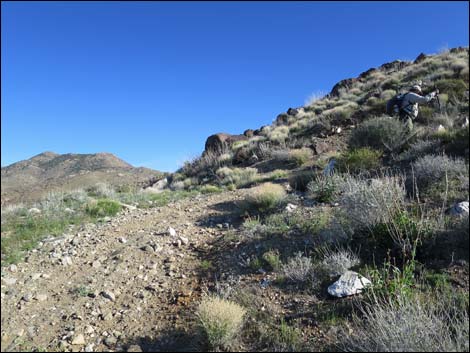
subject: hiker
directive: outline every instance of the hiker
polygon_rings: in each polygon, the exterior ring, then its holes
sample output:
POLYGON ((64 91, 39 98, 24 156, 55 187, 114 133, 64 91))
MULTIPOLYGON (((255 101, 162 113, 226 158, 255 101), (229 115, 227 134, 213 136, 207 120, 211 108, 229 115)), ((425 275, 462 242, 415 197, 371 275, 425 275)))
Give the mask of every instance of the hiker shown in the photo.
POLYGON ((406 126, 409 131, 412 131, 413 127, 413 121, 418 115, 418 103, 427 103, 436 98, 439 91, 437 90, 432 92, 425 96, 421 95, 423 94, 420 85, 414 85, 409 92, 405 94, 401 100, 401 104, 399 107, 399 116, 400 120, 404 121, 406 126))

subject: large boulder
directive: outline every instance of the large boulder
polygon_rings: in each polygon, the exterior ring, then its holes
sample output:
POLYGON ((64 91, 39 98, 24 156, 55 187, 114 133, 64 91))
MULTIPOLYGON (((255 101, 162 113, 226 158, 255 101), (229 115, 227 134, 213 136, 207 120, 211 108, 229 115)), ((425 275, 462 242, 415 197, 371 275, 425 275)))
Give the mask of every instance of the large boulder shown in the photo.
POLYGON ((328 293, 332 296, 338 297, 342 297, 354 295, 359 293, 367 286, 371 285, 371 281, 357 273, 353 271, 346 271, 338 280, 328 287, 328 293))
POLYGON ((287 114, 292 116, 296 116, 299 112, 299 110, 295 108, 290 108, 287 110, 287 114))
POLYGON ((248 137, 244 135, 233 135, 225 133, 218 133, 208 137, 205 144, 205 152, 212 151, 219 151, 226 147, 231 146, 234 142, 244 140, 248 140, 248 137))

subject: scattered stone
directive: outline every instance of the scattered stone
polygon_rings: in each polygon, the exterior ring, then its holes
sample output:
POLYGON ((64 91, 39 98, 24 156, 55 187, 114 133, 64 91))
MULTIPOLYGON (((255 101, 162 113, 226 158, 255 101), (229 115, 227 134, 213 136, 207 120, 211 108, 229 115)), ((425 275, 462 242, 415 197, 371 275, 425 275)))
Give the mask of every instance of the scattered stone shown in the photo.
POLYGON ((298 208, 298 206, 290 203, 288 203, 285 209, 286 211, 290 213, 294 211, 294 210, 298 208))
POLYGON ((48 298, 46 294, 39 294, 37 295, 36 295, 35 299, 38 301, 42 302, 47 300, 47 298, 48 298))
POLYGON ((69 208, 65 208, 64 211, 66 213, 70 214, 75 213, 75 211, 69 208))
POLYGON ((72 339, 71 344, 74 345, 85 345, 85 339, 83 334, 78 334, 72 339))
POLYGON ((127 243, 127 242, 126 238, 122 237, 118 238, 119 242, 122 243, 127 243))
POLYGON ((180 235, 178 239, 182 242, 181 243, 184 245, 188 245, 189 243, 189 239, 185 237, 181 236, 180 235))
POLYGON ((138 345, 132 345, 128 347, 127 352, 143 352, 141 347, 138 345))
POLYGON ((354 295, 361 292, 363 288, 371 284, 371 281, 357 273, 353 271, 346 271, 338 280, 328 287, 328 293, 333 296, 338 297, 343 297, 347 296, 354 295))
POLYGON ((114 345, 117 343, 117 339, 114 337, 110 336, 108 337, 104 340, 104 344, 109 347, 113 346, 114 345))
POLYGON ((28 211, 29 214, 41 214, 41 210, 37 208, 33 208, 35 207, 31 208, 28 211))
POLYGON ((175 229, 171 227, 169 227, 167 231, 168 235, 173 236, 171 237, 176 237, 177 234, 175 229))
POLYGON ((101 265, 100 261, 96 260, 97 261, 93 261, 92 266, 94 268, 100 268, 101 266, 101 265))
POLYGON ((33 298, 33 295, 30 293, 26 293, 22 298, 22 300, 26 302, 30 302, 33 298))
POLYGON ((149 245, 144 245, 146 246, 141 247, 141 250, 148 252, 152 252, 154 251, 153 247, 149 245))
POLYGON ((62 265, 66 266, 70 266, 72 265, 72 261, 71 257, 67 256, 66 256, 62 258, 61 259, 62 265))
POLYGON ((35 273, 31 275, 31 279, 34 280, 36 280, 40 278, 41 277, 41 273, 35 273))
POLYGON ((6 278, 2 278, 2 282, 7 285, 15 285, 17 281, 17 279, 12 277, 4 277, 6 278))
POLYGON ((95 329, 94 330, 93 326, 89 325, 87 325, 84 330, 85 334, 90 334, 94 333, 95 329))
POLYGON ((103 297, 108 299, 112 301, 115 301, 116 298, 114 293, 109 291, 105 291, 101 292, 101 294, 103 297))
POLYGON ((48 274, 42 274, 41 277, 45 279, 50 279, 51 276, 48 274))
POLYGON ((94 350, 94 344, 89 344, 85 347, 84 351, 87 352, 93 352, 94 350))
POLYGON ((11 264, 8 268, 10 272, 14 272, 13 273, 17 272, 18 269, 16 265, 15 264, 11 264))

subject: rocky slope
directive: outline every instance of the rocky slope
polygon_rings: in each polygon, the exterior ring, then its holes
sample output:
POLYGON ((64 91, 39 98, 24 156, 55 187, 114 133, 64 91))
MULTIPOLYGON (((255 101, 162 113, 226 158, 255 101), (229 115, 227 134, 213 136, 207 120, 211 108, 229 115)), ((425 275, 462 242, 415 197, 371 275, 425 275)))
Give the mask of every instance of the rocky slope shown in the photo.
POLYGON ((18 202, 36 201, 49 192, 57 190, 70 190, 76 188, 85 188, 98 182, 106 182, 113 185, 120 185, 146 183, 150 179, 161 176, 160 172, 146 168, 137 168, 109 153, 83 154, 59 154, 52 152, 44 152, 29 159, 1 168, 2 205, 18 202))

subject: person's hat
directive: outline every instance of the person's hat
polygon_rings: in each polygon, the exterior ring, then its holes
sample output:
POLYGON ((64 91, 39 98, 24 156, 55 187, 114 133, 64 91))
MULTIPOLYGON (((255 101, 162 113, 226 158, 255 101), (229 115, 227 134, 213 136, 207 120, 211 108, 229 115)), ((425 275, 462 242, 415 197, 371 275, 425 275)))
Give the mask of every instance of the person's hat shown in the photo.
POLYGON ((422 90, 420 85, 414 85, 413 87, 412 85, 411 91, 419 93, 422 93, 422 90))

